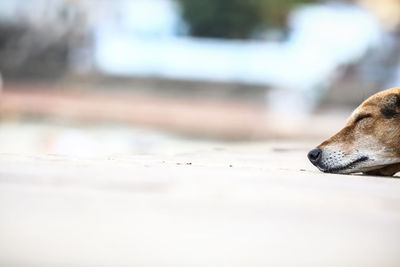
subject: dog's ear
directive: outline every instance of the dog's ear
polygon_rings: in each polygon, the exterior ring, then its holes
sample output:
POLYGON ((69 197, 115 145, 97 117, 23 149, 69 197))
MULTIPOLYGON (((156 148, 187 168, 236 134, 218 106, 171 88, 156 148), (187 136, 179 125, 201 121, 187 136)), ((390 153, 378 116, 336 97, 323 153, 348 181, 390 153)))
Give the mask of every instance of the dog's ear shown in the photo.
POLYGON ((399 114, 398 111, 397 111, 400 105, 400 97, 396 94, 390 94, 384 97, 382 106, 380 110, 381 114, 386 118, 389 119, 394 117, 399 114))

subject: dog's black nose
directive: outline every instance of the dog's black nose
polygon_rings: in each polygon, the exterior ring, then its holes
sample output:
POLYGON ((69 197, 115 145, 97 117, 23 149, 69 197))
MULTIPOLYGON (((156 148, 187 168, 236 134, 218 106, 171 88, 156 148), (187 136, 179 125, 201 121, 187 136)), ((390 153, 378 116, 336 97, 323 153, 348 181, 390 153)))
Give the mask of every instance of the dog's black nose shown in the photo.
POLYGON ((307 156, 310 161, 315 165, 319 162, 322 156, 322 150, 318 148, 315 148, 310 151, 309 152, 307 156))

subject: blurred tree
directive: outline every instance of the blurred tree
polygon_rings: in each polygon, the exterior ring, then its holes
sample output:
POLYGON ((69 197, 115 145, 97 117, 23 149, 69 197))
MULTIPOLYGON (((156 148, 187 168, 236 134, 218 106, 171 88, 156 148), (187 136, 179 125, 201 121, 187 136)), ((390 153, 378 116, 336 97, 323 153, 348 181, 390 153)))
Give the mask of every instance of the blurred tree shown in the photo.
POLYGON ((188 23, 190 34, 194 36, 203 37, 229 38, 232 39, 246 39, 251 38, 254 32, 268 27, 279 28, 284 28, 286 25, 286 18, 291 9, 296 5, 304 3, 315 2, 319 0, 176 0, 181 6, 183 19, 188 23))

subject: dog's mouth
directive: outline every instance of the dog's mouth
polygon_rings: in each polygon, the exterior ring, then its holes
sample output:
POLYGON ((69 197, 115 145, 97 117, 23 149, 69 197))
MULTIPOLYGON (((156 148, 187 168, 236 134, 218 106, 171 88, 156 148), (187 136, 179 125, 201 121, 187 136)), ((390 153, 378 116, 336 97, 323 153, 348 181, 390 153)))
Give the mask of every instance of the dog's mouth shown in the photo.
MULTIPOLYGON (((369 157, 365 156, 363 156, 345 165, 332 167, 320 165, 317 166, 320 171, 327 173, 344 173, 349 171, 350 172, 360 163, 369 160, 369 157)), ((361 169, 360 172, 362 171, 361 169)))

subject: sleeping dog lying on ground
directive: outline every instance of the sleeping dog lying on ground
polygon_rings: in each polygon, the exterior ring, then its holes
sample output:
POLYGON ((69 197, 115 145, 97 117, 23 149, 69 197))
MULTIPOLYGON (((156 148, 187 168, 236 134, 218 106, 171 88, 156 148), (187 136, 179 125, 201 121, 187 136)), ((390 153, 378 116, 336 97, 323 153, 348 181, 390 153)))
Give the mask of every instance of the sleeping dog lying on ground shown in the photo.
POLYGON ((344 128, 334 135, 309 152, 308 157, 312 164, 316 166, 321 171, 329 173, 350 173, 361 172, 372 175, 382 175, 391 176, 400 171, 400 87, 397 87, 382 91, 370 97, 366 100, 353 112, 344 128))

